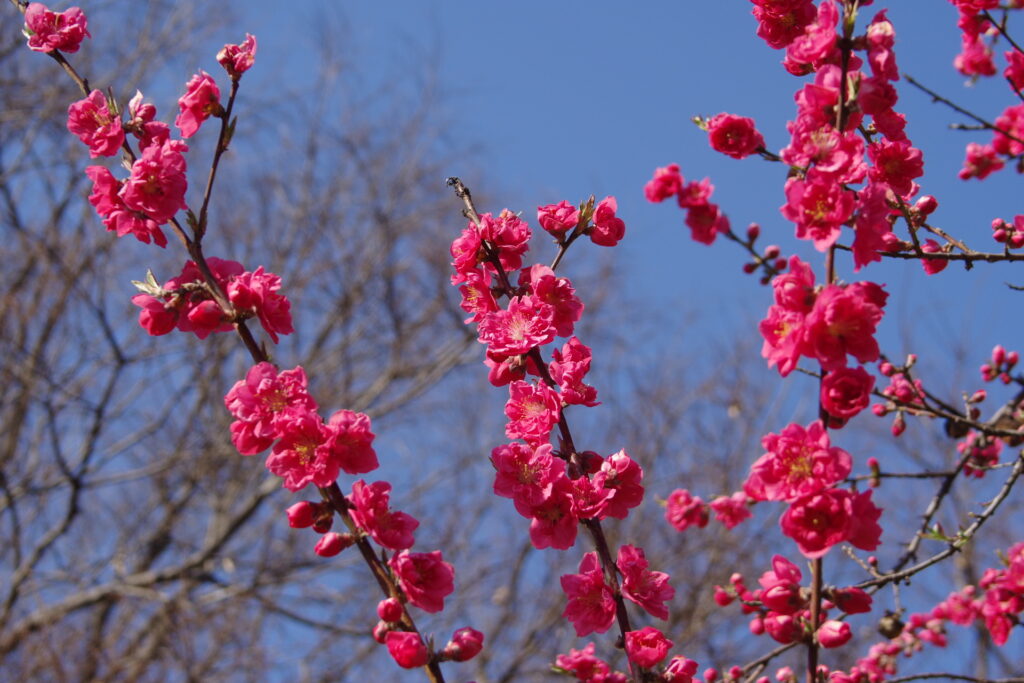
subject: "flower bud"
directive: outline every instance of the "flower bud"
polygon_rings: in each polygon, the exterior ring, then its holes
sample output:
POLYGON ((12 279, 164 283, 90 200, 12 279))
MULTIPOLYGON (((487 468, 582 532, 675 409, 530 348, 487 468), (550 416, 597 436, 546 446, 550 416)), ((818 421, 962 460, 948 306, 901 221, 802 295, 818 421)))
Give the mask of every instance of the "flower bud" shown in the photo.
POLYGON ((920 212, 922 216, 927 216, 934 212, 937 209, 938 205, 937 199, 931 195, 924 195, 916 201, 913 207, 916 211, 920 212))
POLYGON ((769 260, 774 259, 779 257, 781 252, 780 247, 776 245, 770 245, 765 248, 764 255, 764 259, 769 260))
POLYGON ((984 401, 987 396, 987 392, 983 389, 979 389, 972 394, 968 399, 968 403, 979 403, 984 401))
POLYGON ((898 437, 905 431, 906 425, 903 413, 897 413, 891 427, 891 432, 894 437, 898 437))
POLYGON ((849 641, 852 636, 852 632, 848 623, 842 622, 835 620, 828 620, 822 624, 817 633, 817 638, 822 647, 827 648, 833 648, 842 646, 849 641))
POLYGON ((1005 348, 1001 345, 997 345, 993 348, 991 356, 992 363, 997 366, 1001 365, 1005 361, 1006 357, 1006 353, 1005 348))
POLYGON ((751 223, 747 230, 746 234, 748 239, 752 241, 757 239, 760 234, 760 226, 755 223, 751 223))
POLYGON ((317 554, 322 557, 331 557, 336 555, 354 543, 354 539, 351 534, 341 534, 330 532, 321 537, 317 543, 314 549, 317 554))
POLYGON ((484 634, 470 627, 464 627, 455 631, 451 640, 442 651, 443 658, 458 662, 468 661, 477 655, 483 649, 484 634))
POLYGON ((289 507, 286 512, 290 528, 307 528, 313 525, 316 518, 317 510, 317 504, 309 501, 301 501, 289 507))
POLYGON ((380 601, 377 606, 377 613, 380 619, 386 622, 396 623, 400 621, 403 613, 403 609, 399 600, 393 597, 388 598, 380 601))
POLYGON ((372 635, 375 641, 381 644, 385 643, 387 634, 393 629, 390 624, 384 621, 379 621, 374 627, 372 631, 372 635))

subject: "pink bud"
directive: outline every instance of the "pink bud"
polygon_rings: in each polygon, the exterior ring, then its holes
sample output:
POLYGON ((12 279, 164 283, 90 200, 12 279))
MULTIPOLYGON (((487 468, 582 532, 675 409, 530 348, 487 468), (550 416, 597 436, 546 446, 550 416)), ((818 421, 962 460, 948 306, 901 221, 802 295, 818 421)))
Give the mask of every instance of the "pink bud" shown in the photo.
POLYGON ((894 437, 898 437, 905 431, 906 425, 903 413, 898 413, 891 426, 891 432, 894 437))
POLYGON ((1019 359, 1019 354, 1015 351, 1011 351, 1006 356, 1006 360, 1007 368, 1010 369, 1014 367, 1018 363, 1019 359))
POLYGON ((442 656, 453 661, 460 662, 468 661, 477 655, 483 649, 484 634, 470 627, 464 627, 455 631, 451 640, 442 652, 442 656))
POLYGON ((353 544, 354 540, 351 534, 340 534, 332 532, 326 534, 319 539, 314 549, 317 554, 322 557, 331 557, 336 555, 346 548, 353 544))
POLYGON ((732 603, 736 596, 720 586, 714 586, 714 600, 717 605, 724 607, 732 603))
POLYGON ((849 624, 835 620, 828 620, 822 624, 817 633, 818 642, 825 648, 833 648, 841 646, 848 642, 852 636, 852 632, 850 628, 849 624))
POLYGON ((924 195, 916 201, 913 208, 919 212, 924 216, 930 215, 932 213, 937 209, 938 205, 937 199, 931 195, 924 195))
POLYGON ((748 625, 750 632, 754 635, 761 635, 765 632, 764 620, 759 616, 755 616, 749 623, 748 625))
POLYGON ((994 231, 992 236, 994 240, 998 243, 1002 243, 1006 242, 1008 238, 1008 232, 1004 229, 1001 228, 994 231))
POLYGON ((751 223, 746 232, 748 239, 752 241, 757 239, 760 234, 760 226, 755 223, 751 223))
POLYGON ((881 374, 885 376, 890 377, 895 373, 895 367, 891 363, 887 361, 883 361, 879 366, 879 370, 881 374))
POLYGON ((743 673, 743 669, 740 667, 735 665, 731 667, 728 674, 731 679, 739 679, 743 673))
POLYGON ((372 631, 372 635, 375 641, 381 644, 385 643, 387 634, 392 630, 390 625, 384 621, 379 621, 374 627, 372 631))
POLYGON ((307 528, 313 525, 316 518, 317 510, 317 505, 309 501, 301 501, 289 507, 286 512, 290 528, 307 528))
POLYGON ((753 262, 747 262, 749 263, 744 263, 742 269, 745 274, 751 274, 757 270, 757 264, 753 262))
POLYGON ((1011 383, 1012 379, 1008 373, 1004 372, 1005 373, 1000 373, 999 378, 1005 386, 1011 383))
POLYGON ((770 260, 779 257, 781 251, 779 246, 775 245, 770 245, 765 248, 764 254, 764 258, 770 260))
POLYGON ((849 588, 836 589, 833 593, 834 600, 839 609, 848 614, 865 613, 870 612, 872 603, 872 599, 870 595, 863 590, 855 587, 847 587, 849 588))
POLYGON ((715 668, 709 668, 704 671, 703 676, 706 682, 707 683, 713 683, 718 679, 719 673, 715 668))
POLYGON ((387 634, 386 641, 387 648, 392 657, 400 667, 409 669, 423 666, 427 664, 430 658, 429 653, 418 633, 397 631, 393 631, 387 634))
POLYGON ((1005 361, 1006 357, 1006 353, 1005 348, 1001 345, 996 345, 993 349, 991 354, 992 362, 995 366, 1001 365, 1005 361))
POLYGON ((390 622, 395 623, 400 621, 403 613, 403 609, 399 600, 393 597, 390 597, 379 602, 377 608, 377 613, 380 619, 386 622, 390 622))
POLYGON ((987 394, 985 390, 979 389, 970 396, 968 400, 969 403, 978 403, 982 402, 987 398, 987 394))
POLYGON ((888 414, 888 410, 884 405, 880 404, 875 404, 871 406, 872 413, 878 417, 882 417, 888 414))
POLYGON ((777 271, 783 271, 786 269, 787 263, 786 259, 782 258, 779 258, 774 261, 773 266, 777 271))
POLYGON ((1009 237, 1009 243, 1012 248, 1018 249, 1024 246, 1024 233, 1016 232, 1009 237))

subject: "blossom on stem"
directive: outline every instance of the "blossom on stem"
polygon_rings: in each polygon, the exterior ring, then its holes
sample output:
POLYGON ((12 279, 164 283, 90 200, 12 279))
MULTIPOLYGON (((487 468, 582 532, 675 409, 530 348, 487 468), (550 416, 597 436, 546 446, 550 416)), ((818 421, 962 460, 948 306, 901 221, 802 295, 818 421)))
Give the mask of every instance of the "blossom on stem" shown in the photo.
POLYGON ((642 549, 627 544, 619 548, 616 564, 623 577, 621 588, 623 596, 640 606, 655 617, 663 620, 668 618, 668 610, 665 603, 673 599, 675 595, 675 589, 668 583, 669 577, 667 573, 648 570, 649 564, 642 549))
POLYGON ((217 117, 224 111, 220 103, 220 92, 215 80, 205 71, 200 70, 198 74, 194 75, 186 85, 186 92, 177 100, 180 112, 175 120, 175 125, 181 131, 182 137, 189 138, 197 132, 204 121, 212 115, 217 117))
POLYGON ((532 445, 548 441, 551 430, 559 420, 561 405, 560 396, 544 383, 535 384, 523 381, 512 381, 509 386, 510 397, 504 411, 509 420, 506 426, 506 436, 510 439, 523 439, 532 445))
POLYGON ((224 68, 233 80, 238 80, 244 72, 253 66, 257 45, 255 37, 250 34, 246 33, 246 39, 240 44, 227 44, 218 52, 216 59, 224 68))
POLYGON ((187 189, 186 164, 183 153, 189 150, 187 145, 179 140, 169 140, 158 146, 154 144, 146 148, 132 166, 130 177, 125 182, 120 192, 121 197, 130 209, 144 213, 158 224, 167 223, 179 210, 186 209, 185 194, 187 189))
POLYGON ((316 401, 308 394, 308 381, 302 366, 279 372, 270 362, 260 362, 249 369, 244 380, 237 381, 224 397, 225 406, 235 419, 231 426, 231 440, 242 455, 251 455, 264 450, 281 434, 290 413, 316 412, 317 408, 316 401))
POLYGON ((744 492, 755 500, 791 501, 826 488, 848 476, 852 468, 852 459, 847 451, 831 445, 829 437, 821 421, 814 421, 805 428, 797 424, 790 424, 779 434, 772 433, 765 436, 761 442, 766 451, 751 467, 750 475, 744 485, 744 492))
POLYGON ((615 621, 616 609, 615 601, 611 588, 605 583, 604 574, 596 552, 587 552, 579 564, 579 573, 562 575, 560 581, 563 591, 567 594, 568 602, 562 615, 572 623, 578 636, 582 637, 594 632, 603 633, 608 630, 615 621))
POLYGON ((610 247, 614 246, 624 237, 625 229, 624 221, 616 216, 617 208, 617 201, 615 197, 609 196, 599 202, 595 207, 592 226, 589 233, 591 240, 597 245, 610 247))
POLYGON ((763 137, 756 129, 753 119, 726 113, 720 113, 707 121, 707 126, 710 144, 713 149, 736 159, 741 159, 755 153, 765 145, 763 137))
POLYGON ((399 585, 412 604, 427 612, 434 613, 442 611, 444 607, 444 598, 454 590, 454 568, 444 561, 441 551, 435 551, 428 553, 413 553, 407 550, 402 550, 391 557, 388 564, 398 580, 399 585))
POLYGON ((543 229, 556 238, 560 238, 576 227, 579 221, 579 210, 567 201, 563 199, 560 203, 538 207, 537 212, 538 222, 543 229))
POLYGON ((650 668, 655 666, 666 657, 673 644, 664 635, 661 631, 651 625, 640 630, 625 632, 625 647, 628 658, 642 668, 650 668))
POLYGON ((414 543, 414 532, 420 522, 407 513, 391 510, 389 504, 391 484, 383 481, 374 482, 370 484, 361 479, 353 484, 351 499, 354 508, 350 511, 352 519, 381 546, 394 550, 404 550, 412 547, 414 543))
MULTIPOLYGON (((132 233, 139 241, 147 244, 151 242, 161 247, 166 247, 167 240, 160 226, 156 222, 142 214, 129 208, 124 202, 120 195, 122 183, 116 179, 108 169, 102 166, 89 166, 85 170, 86 175, 93 181, 93 188, 88 200, 96 209, 108 231, 114 231, 119 238, 132 233)), ((150 334, 164 334, 172 330, 176 322, 176 316, 171 316, 170 326, 162 332, 150 332, 150 334)))
POLYGON ((37 2, 28 3, 24 16, 28 36, 28 46, 32 51, 47 52, 58 50, 68 53, 76 53, 85 37, 92 37, 87 28, 87 17, 79 7, 71 7, 63 12, 53 12, 44 4, 37 2))
POLYGON ((67 126, 68 130, 79 138, 89 149, 91 158, 115 155, 123 143, 125 136, 120 117, 113 115, 108 106, 106 98, 100 90, 94 90, 85 98, 69 105, 67 126))
POLYGON ((400 667, 410 669, 425 666, 429 660, 429 652, 418 633, 402 631, 389 631, 386 636, 385 642, 389 653, 400 667))
POLYGON ((676 530, 681 532, 692 526, 702 528, 707 525, 709 518, 707 508, 701 498, 693 496, 686 489, 676 489, 669 496, 666 502, 665 518, 676 530))

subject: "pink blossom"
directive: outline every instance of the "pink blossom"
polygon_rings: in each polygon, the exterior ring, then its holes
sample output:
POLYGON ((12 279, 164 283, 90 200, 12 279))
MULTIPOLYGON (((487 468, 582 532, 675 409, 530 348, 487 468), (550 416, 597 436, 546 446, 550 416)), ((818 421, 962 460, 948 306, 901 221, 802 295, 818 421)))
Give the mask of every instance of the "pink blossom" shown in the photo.
POLYGON ((871 502, 872 491, 856 494, 840 489, 829 489, 804 496, 794 501, 779 521, 783 533, 796 541, 801 553, 810 558, 822 557, 834 544, 846 541, 863 550, 875 550, 880 542, 881 529, 876 522, 882 511, 871 502))
POLYGON ((368 473, 379 467, 378 459, 372 445, 375 436, 371 430, 371 420, 366 414, 345 410, 340 410, 331 415, 326 425, 328 436, 326 445, 330 452, 332 458, 340 469, 351 475, 368 473))
POLYGON ((976 143, 968 143, 966 150, 966 156, 963 167, 958 174, 960 179, 965 180, 972 178, 984 179, 992 173, 1003 168, 1004 163, 992 145, 983 145, 976 143))
POLYGON ((676 530, 681 532, 692 526, 702 528, 707 525, 709 518, 708 512, 702 499, 691 495, 686 489, 676 489, 669 496, 666 502, 666 509, 665 518, 676 530))
POLYGON ((418 633, 402 631, 392 631, 386 634, 386 645, 389 653, 400 667, 410 669, 425 666, 429 661, 429 652, 418 633))
POLYGON ((995 121, 996 131, 993 136, 992 144, 996 152, 1009 156, 1016 156, 1024 154, 1024 145, 1017 140, 1024 138, 1024 103, 1008 107, 1004 111, 995 121))
POLYGON ((975 431, 971 431, 964 440, 957 444, 957 449, 960 454, 967 457, 964 466, 965 475, 980 478, 984 476, 987 470, 998 464, 1003 445, 1002 440, 986 437, 975 431))
POLYGON ((920 150, 912 147, 909 141, 889 141, 884 139, 868 146, 868 155, 872 164, 869 168, 868 176, 875 182, 888 184, 898 195, 906 197, 911 194, 914 186, 913 179, 920 177, 924 174, 922 154, 920 150))
MULTIPOLYGON (((935 259, 921 258, 921 264, 926 274, 931 275, 936 274, 944 270, 949 264, 948 260, 940 258, 935 259)), ((940 254, 945 253, 937 241, 933 239, 927 239, 921 243, 921 251, 927 254, 940 254)))
POLYGON ((848 452, 838 447, 831 446, 828 434, 819 420, 808 425, 806 429, 796 424, 790 424, 779 434, 768 434, 762 440, 762 446, 767 450, 751 467, 751 472, 744 486, 745 493, 755 500, 791 501, 823 489, 847 477, 852 469, 852 460, 848 452))
POLYGON ((821 406, 831 416, 844 422, 859 413, 869 405, 872 391, 875 384, 875 378, 861 367, 855 368, 841 368, 826 374, 821 383, 821 406))
POLYGON ((456 273, 452 278, 452 283, 457 284, 467 280, 470 273, 476 272, 486 258, 480 233, 471 222, 468 227, 451 243, 450 252, 453 258, 452 266, 456 273))
POLYGON ((132 303, 138 306, 142 309, 139 314, 139 324, 152 336, 159 336, 170 333, 178 323, 178 311, 160 299, 147 294, 136 294, 131 299, 132 303))
POLYGON ((788 271, 780 274, 772 280, 772 286, 775 303, 788 311, 805 315, 812 310, 816 296, 814 276, 811 266, 795 255, 790 258, 788 271))
POLYGON ((709 504, 709 508, 714 512, 716 520, 721 523, 728 529, 733 528, 752 516, 748 508, 748 497, 742 490, 727 496, 720 496, 716 498, 709 504))
POLYGON ((242 455, 251 455, 266 449, 280 434, 290 412, 316 412, 317 406, 307 389, 307 378, 301 366, 280 372, 270 363, 261 361, 249 369, 244 380, 237 381, 224 397, 224 404, 235 419, 231 426, 232 441, 242 455))
POLYGON ((517 296, 510 300, 507 309, 483 314, 478 326, 478 338, 481 343, 487 345, 489 352, 505 355, 513 355, 526 353, 535 347, 544 345, 552 341, 557 333, 554 323, 555 308, 533 296, 517 296))
POLYGON ((595 208, 592 227, 590 233, 591 240, 597 245, 610 247, 614 246, 623 238, 625 231, 625 223, 616 216, 617 208, 617 200, 613 197, 609 196, 599 202, 595 208))
POLYGON ((469 661, 483 650, 484 634, 470 627, 464 627, 455 631, 450 642, 444 648, 441 655, 452 661, 460 662, 469 661))
POLYGON ((962 34, 961 51, 954 59, 954 67, 962 74, 966 76, 993 76, 997 70, 993 59, 992 51, 979 36, 973 36, 966 34, 962 34))
POLYGON ((222 65, 233 80, 238 80, 244 72, 253 66, 257 45, 255 37, 250 34, 246 33, 246 39, 240 44, 227 44, 217 53, 216 60, 222 65))
POLYGON ((592 407, 600 404, 596 401, 597 393, 595 388, 583 383, 583 379, 589 371, 591 362, 591 350, 577 339, 574 335, 563 346, 561 350, 555 349, 552 354, 553 359, 549 366, 549 371, 552 378, 558 384, 562 399, 567 405, 578 404, 592 407))
POLYGON ((848 623, 835 620, 828 620, 819 627, 817 633, 817 640, 823 648, 834 648, 839 647, 847 643, 852 638, 852 632, 848 623))
POLYGON ((681 208, 688 209, 705 206, 709 203, 711 197, 714 191, 714 187, 707 177, 700 181, 693 181, 686 184, 678 191, 677 203, 681 208))
POLYGON ((654 667, 666 657, 673 644, 664 635, 661 631, 654 627, 648 626, 638 631, 630 631, 625 633, 625 647, 627 655, 631 661, 644 668, 654 667))
POLYGON ((401 550, 388 561, 388 565, 394 573, 402 590, 408 598, 410 603, 427 612, 434 613, 442 611, 444 607, 444 598, 454 591, 454 571, 452 566, 444 561, 441 550, 428 553, 412 553, 407 550, 401 550))
POLYGON ((565 233, 574 229, 579 221, 579 210, 567 201, 563 200, 557 204, 538 207, 537 214, 539 225, 546 231, 557 238, 561 238, 565 233))
POLYGON ((774 305, 769 308, 767 317, 759 323, 759 330, 765 340, 761 352, 762 356, 767 359, 769 368, 777 365, 780 375, 785 377, 796 368, 800 357, 806 353, 807 349, 805 338, 805 318, 803 314, 791 311, 779 305, 774 305))
POLYGON ((75 135, 89 147, 91 158, 115 155, 123 143, 125 138, 120 118, 115 116, 110 112, 106 98, 100 90, 94 90, 85 98, 69 105, 67 126, 69 131, 75 135))
POLYGON ((707 121, 708 132, 710 145, 713 149, 736 159, 741 159, 757 152, 765 144, 762 136, 756 129, 753 119, 725 113, 720 113, 707 121))
POLYGON ((605 514, 614 518, 623 519, 628 515, 628 510, 639 505, 643 500, 644 489, 641 483, 643 476, 643 470, 623 449, 606 458, 601 465, 600 469, 593 477, 594 484, 598 487, 610 492, 605 509, 605 514))
POLYGON ((179 210, 186 209, 185 194, 187 189, 186 164, 183 153, 189 149, 185 143, 175 140, 170 140, 160 145, 151 145, 144 150, 141 157, 134 162, 130 176, 121 189, 120 195, 129 209, 142 212, 158 224, 167 223, 179 210))
POLYGON ((855 201, 852 192, 843 189, 839 183, 812 169, 804 180, 796 177, 788 179, 785 190, 787 202, 781 209, 782 215, 796 224, 796 236, 801 239, 813 239, 816 250, 825 251, 838 239, 841 225, 848 220, 853 211, 855 201))
POLYGON ((131 234, 144 244, 152 242, 161 247, 165 247, 167 243, 166 237, 157 223, 141 214, 128 208, 119 195, 123 183, 116 179, 107 168, 100 166, 89 166, 85 170, 86 175, 94 182, 93 189, 88 200, 96 209, 108 231, 113 231, 120 237, 131 234))
POLYGON ((537 549, 552 548, 563 550, 573 546, 578 532, 578 520, 572 486, 568 479, 563 477, 554 479, 547 488, 541 501, 527 508, 517 503, 517 511, 531 518, 529 533, 532 545, 537 549))
POLYGON ((289 525, 292 528, 307 528, 313 525, 319 515, 320 510, 318 504, 308 501, 301 501, 289 507, 286 512, 289 525))
POLYGON ((1024 54, 1016 50, 1005 51, 1004 55, 1008 63, 1003 73, 1004 77, 1011 83, 1012 87, 1018 90, 1024 89, 1024 54))
POLYGON ((275 343, 279 342, 278 334, 290 334, 294 331, 288 298, 278 293, 282 285, 280 276, 264 271, 263 266, 259 266, 255 271, 242 273, 231 280, 228 284, 226 293, 237 313, 257 316, 263 327, 275 343))
POLYGON ((621 589, 624 597, 639 605, 655 617, 663 620, 668 618, 668 610, 665 603, 673 599, 675 595, 675 589, 668 583, 669 575, 663 572, 648 570, 649 564, 642 549, 629 545, 624 545, 619 548, 616 564, 623 577, 621 589))
POLYGON ((594 632, 603 633, 608 630, 615 621, 616 607, 615 601, 611 588, 605 583, 603 571, 598 560, 596 552, 587 552, 579 564, 579 573, 562 575, 560 581, 563 590, 566 594, 568 601, 562 616, 573 623, 577 636, 582 637, 594 632))
POLYGON ((380 481, 367 484, 361 478, 353 484, 351 499, 353 508, 350 513, 354 521, 380 545, 393 550, 404 550, 412 547, 414 543, 414 531, 419 525, 418 520, 406 513, 399 511, 392 511, 389 506, 391 486, 388 482, 380 481))
POLYGON ((509 384, 510 397, 505 407, 505 414, 510 419, 506 427, 506 436, 510 439, 523 439, 532 444, 537 444, 548 441, 551 430, 559 420, 561 404, 559 395, 543 383, 533 384, 523 381, 514 381, 509 384))
POLYGON ((493 489, 495 495, 510 498, 515 501, 517 508, 528 509, 543 502, 547 494, 549 485, 556 480, 565 477, 565 462, 553 456, 551 443, 544 443, 535 448, 517 442, 499 446, 492 450, 491 462, 496 471, 493 489))
POLYGON ((283 485, 291 491, 298 491, 311 483, 319 487, 329 486, 336 481, 339 471, 337 461, 332 457, 326 445, 329 433, 318 414, 311 412, 288 412, 278 424, 278 440, 266 461, 266 467, 272 473, 284 479, 283 485))
POLYGON ((879 348, 874 336, 877 325, 881 320, 888 295, 879 285, 867 281, 846 286, 828 285, 819 293, 812 312, 807 316, 805 334, 808 347, 806 355, 816 358, 825 370, 831 371, 846 366, 846 354, 852 355, 862 363, 876 361, 879 356, 879 348))
POLYGON ((665 683, 692 683, 693 677, 696 673, 698 666, 698 662, 682 656, 674 656, 666 668, 663 675, 665 683))
POLYGON ((575 674, 578 681, 606 681, 611 669, 605 662, 594 655, 595 645, 592 641, 583 650, 570 649, 568 656, 560 654, 556 658, 556 666, 565 671, 575 674))
POLYGON ((584 305, 577 296, 570 280, 565 277, 558 277, 550 267, 540 264, 536 264, 528 269, 521 270, 519 285, 528 287, 533 300, 550 305, 553 310, 552 320, 557 336, 566 337, 572 335, 575 323, 579 320, 584 309, 584 305))
POLYGON ((876 14, 867 28, 866 36, 868 45, 868 60, 873 74, 877 77, 892 81, 900 80, 898 70, 892 49, 895 43, 895 31, 893 25, 886 16, 887 10, 883 9, 876 14))
MULTIPOLYGON (((502 268, 507 272, 518 270, 522 264, 522 254, 528 250, 528 242, 531 236, 531 232, 529 226, 515 214, 505 208, 496 219, 489 212, 480 216, 480 237, 493 245, 497 251, 502 268)), ((493 264, 486 262, 486 267, 493 268, 493 264)))
POLYGON ((880 252, 885 250, 892 233, 891 213, 888 202, 889 190, 885 184, 871 183, 858 193, 855 223, 855 234, 853 245, 854 268, 855 272, 864 266, 881 260, 880 252))
POLYGON ((754 0, 753 13, 758 22, 757 34, 771 47, 775 49, 785 48, 797 38, 803 35, 805 28, 813 22, 817 13, 813 0, 754 0))
POLYGON ((143 94, 137 90, 129 103, 128 114, 129 118, 124 128, 133 133, 139 141, 140 150, 144 150, 152 145, 160 146, 170 138, 170 127, 165 123, 154 120, 156 115, 156 109, 153 104, 143 102, 143 94))
POLYGON ((787 47, 786 59, 782 62, 787 71, 796 75, 802 75, 818 68, 828 61, 832 61, 838 51, 836 45, 836 27, 839 15, 833 0, 827 0, 819 6, 815 20, 806 26, 803 34, 795 37, 787 47))
POLYGON ((855 131, 840 133, 829 123, 821 123, 806 116, 799 116, 796 122, 788 122, 787 127, 791 134, 791 143, 780 152, 784 161, 790 165, 805 167, 813 165, 815 172, 841 183, 857 183, 863 180, 867 171, 867 167, 863 160, 863 141, 855 131))
POLYGON ((671 164, 665 167, 660 167, 655 170, 653 178, 644 186, 645 196, 649 202, 659 203, 679 193, 683 185, 683 179, 680 173, 680 168, 678 164, 671 164))
POLYGON ((201 71, 192 77, 186 85, 186 93, 177 101, 180 112, 176 118, 175 123, 184 138, 188 138, 195 134, 206 119, 210 116, 219 116, 223 110, 219 102, 220 94, 219 89, 214 79, 206 71, 201 71))
POLYGON ((703 244, 709 245, 713 243, 719 233, 724 234, 729 232, 730 226, 728 219, 720 210, 718 205, 711 203, 704 203, 689 208, 685 221, 686 225, 691 229, 691 236, 693 240, 703 244))
POLYGON ((491 274, 477 270, 470 270, 465 273, 464 283, 458 288, 463 298, 460 305, 464 311, 471 314, 464 322, 468 324, 472 322, 478 322, 484 318, 486 314, 501 310, 495 299, 491 289, 491 274))
POLYGON ((36 2, 28 3, 24 16, 29 35, 28 45, 33 51, 48 52, 55 50, 71 53, 77 52, 85 37, 92 37, 87 28, 87 18, 79 7, 71 7, 63 12, 51 12, 46 5, 36 2))

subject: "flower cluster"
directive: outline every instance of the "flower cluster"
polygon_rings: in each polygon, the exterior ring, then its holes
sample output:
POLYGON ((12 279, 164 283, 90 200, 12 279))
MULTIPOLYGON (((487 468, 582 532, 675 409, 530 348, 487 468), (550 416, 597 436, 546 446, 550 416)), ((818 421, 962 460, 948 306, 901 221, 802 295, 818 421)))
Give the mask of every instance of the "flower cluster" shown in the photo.
POLYGON ((830 284, 816 289, 810 266, 795 256, 790 259, 789 272, 778 276, 772 282, 775 304, 770 307, 767 316, 759 325, 765 341, 761 352, 771 366, 777 366, 781 375, 786 376, 795 369, 800 356, 816 359, 827 372, 847 367, 847 354, 863 363, 879 360, 879 348, 874 336, 877 325, 881 319, 888 294, 878 285, 869 281, 843 285, 830 284))
MULTIPOLYGON (((709 202, 715 187, 707 179, 685 183, 678 164, 671 164, 655 171, 654 176, 645 186, 644 191, 647 200, 653 203, 659 203, 675 195, 679 206, 687 211, 685 223, 691 230, 692 239, 706 245, 712 244, 719 233, 724 234, 731 232, 728 219, 716 203, 709 202)), ((746 134, 744 140, 749 142, 756 132, 746 134)), ((738 147, 728 149, 746 149, 742 146, 747 143, 741 142, 738 147)))
POLYGON ((154 282, 137 284, 143 292, 132 297, 132 302, 141 308, 139 319, 140 325, 150 334, 156 336, 166 334, 176 328, 183 332, 192 332, 202 339, 214 332, 232 331, 234 322, 255 317, 274 341, 278 342, 278 334, 289 334, 293 332, 290 304, 287 298, 278 293, 281 287, 281 278, 273 273, 264 272, 262 265, 252 272, 246 271, 240 263, 208 256, 206 263, 215 282, 234 310, 234 316, 230 317, 217 301, 199 266, 194 261, 187 261, 180 275, 159 286, 154 282))

